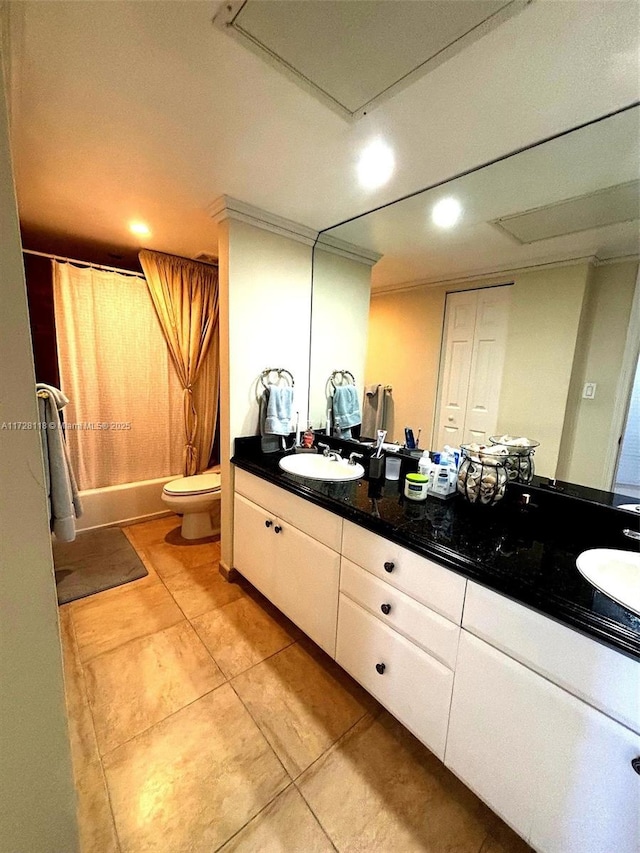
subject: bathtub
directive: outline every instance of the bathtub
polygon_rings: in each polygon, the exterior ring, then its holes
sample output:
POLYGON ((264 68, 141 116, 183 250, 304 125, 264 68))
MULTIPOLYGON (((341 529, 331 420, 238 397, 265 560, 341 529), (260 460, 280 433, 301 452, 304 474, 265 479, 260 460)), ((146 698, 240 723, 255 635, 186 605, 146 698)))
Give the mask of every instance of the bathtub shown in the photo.
POLYGON ((112 486, 103 488, 80 491, 84 514, 76 522, 76 530, 81 531, 120 523, 146 519, 169 514, 161 498, 162 490, 165 484, 182 475, 178 474, 173 476, 112 486))

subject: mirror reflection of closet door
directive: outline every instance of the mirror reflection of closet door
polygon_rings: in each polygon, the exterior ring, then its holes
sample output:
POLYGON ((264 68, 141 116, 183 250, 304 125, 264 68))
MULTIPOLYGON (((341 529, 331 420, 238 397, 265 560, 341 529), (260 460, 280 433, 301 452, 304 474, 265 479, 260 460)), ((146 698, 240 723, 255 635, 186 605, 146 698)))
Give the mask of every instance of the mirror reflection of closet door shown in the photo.
POLYGON ((508 325, 510 285, 448 294, 445 313, 445 330, 441 363, 442 369, 438 410, 436 449, 441 449, 446 445, 457 446, 468 442, 488 443, 489 436, 496 430, 508 325))

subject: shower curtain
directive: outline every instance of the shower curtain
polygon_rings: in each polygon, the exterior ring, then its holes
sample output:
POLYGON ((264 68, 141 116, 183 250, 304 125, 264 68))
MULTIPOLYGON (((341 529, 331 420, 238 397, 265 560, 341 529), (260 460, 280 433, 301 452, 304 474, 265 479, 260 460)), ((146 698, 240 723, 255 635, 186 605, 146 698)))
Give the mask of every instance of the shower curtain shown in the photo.
POLYGON ((182 474, 184 434, 182 388, 175 371, 144 278, 53 261, 55 313, 61 388, 71 400, 65 411, 65 433, 80 489, 89 489, 182 474))

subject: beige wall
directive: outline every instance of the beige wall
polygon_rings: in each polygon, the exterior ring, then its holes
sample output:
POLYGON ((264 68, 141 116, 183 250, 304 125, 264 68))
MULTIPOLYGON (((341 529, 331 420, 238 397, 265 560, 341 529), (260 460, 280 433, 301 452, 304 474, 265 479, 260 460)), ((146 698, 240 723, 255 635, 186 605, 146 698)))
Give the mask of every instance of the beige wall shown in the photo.
POLYGON ((361 403, 364 385, 369 317, 371 265, 316 248, 314 252, 311 372, 310 379, 310 403, 309 418, 314 428, 324 428, 326 424, 327 398, 325 392, 328 378, 334 370, 350 370, 354 375, 361 403))
MULTIPOLYGON (((0 847, 9 853, 72 853, 78 849, 74 794, 64 697, 59 628, 39 433, 26 430, 4 430, 0 432, 0 574, 0 770, 0 847)), ((3 331, 0 337, 0 422, 37 422, 38 416, 27 306, 4 101, 0 91, 0 196, 2 231, 0 250, 0 283, 3 331)))
POLYGON ((497 430, 523 433, 542 442, 535 460, 540 475, 565 477, 570 481, 607 488, 600 473, 596 481, 591 456, 604 457, 635 279, 636 263, 606 265, 592 269, 586 262, 536 271, 506 273, 491 279, 372 295, 365 381, 393 385, 394 410, 389 435, 403 441, 403 427, 423 428, 421 445, 431 448, 446 292, 513 282, 509 331, 497 430), (578 401, 575 395, 587 379, 599 383, 596 401, 578 401), (569 433, 564 418, 573 411, 576 417, 569 433))
POLYGON ((524 434, 540 442, 535 458, 536 472, 542 476, 555 477, 578 333, 589 268, 588 263, 524 273, 515 277, 512 297, 507 344, 498 419, 498 433, 524 434))
POLYGON ((558 478, 606 490, 611 488, 608 460, 616 437, 612 434, 614 409, 639 264, 633 261, 624 263, 603 265, 591 269, 570 388, 565 427, 562 438, 558 478), (585 400, 582 396, 585 382, 597 382, 596 398, 585 400))
POLYGON ((420 444, 427 449, 431 446, 446 291, 446 287, 433 287, 373 296, 371 302, 369 341, 366 369, 366 384, 392 385, 392 407, 387 420, 388 440, 404 441, 404 427, 408 426, 415 430, 422 429, 420 444))
POLYGON ((223 488, 221 512, 222 536, 222 562, 227 567, 232 567, 232 474, 229 462, 235 437, 258 434, 258 405, 256 395, 256 383, 262 370, 268 367, 283 367, 292 372, 295 380, 295 410, 299 410, 301 423, 307 418, 312 257, 312 246, 240 221, 227 219, 220 224, 219 244, 221 350, 221 465, 223 488))

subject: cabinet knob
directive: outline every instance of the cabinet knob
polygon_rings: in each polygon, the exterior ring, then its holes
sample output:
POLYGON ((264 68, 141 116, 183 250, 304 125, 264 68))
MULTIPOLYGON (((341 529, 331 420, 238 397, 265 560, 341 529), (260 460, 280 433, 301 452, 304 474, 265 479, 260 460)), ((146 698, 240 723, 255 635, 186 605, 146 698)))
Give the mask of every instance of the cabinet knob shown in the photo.
POLYGON ((381 675, 384 674, 386 667, 384 663, 377 663, 375 667, 377 672, 381 675))
POLYGON ((270 528, 273 524, 274 523, 270 520, 266 520, 265 522, 265 526, 266 528, 270 528))
POLYGON ((637 757, 631 760, 631 765, 635 772, 640 775, 640 756, 637 757))
POLYGON ((387 603, 383 603, 381 606, 381 610, 383 614, 388 615, 390 613, 391 609, 391 605, 387 603))
POLYGON ((389 573, 393 571, 395 566, 393 562, 388 561, 384 563, 384 567, 385 571, 389 572, 389 573))
POLYGON ((281 532, 282 528, 281 526, 277 525, 274 528, 274 532, 277 534, 281 532))

